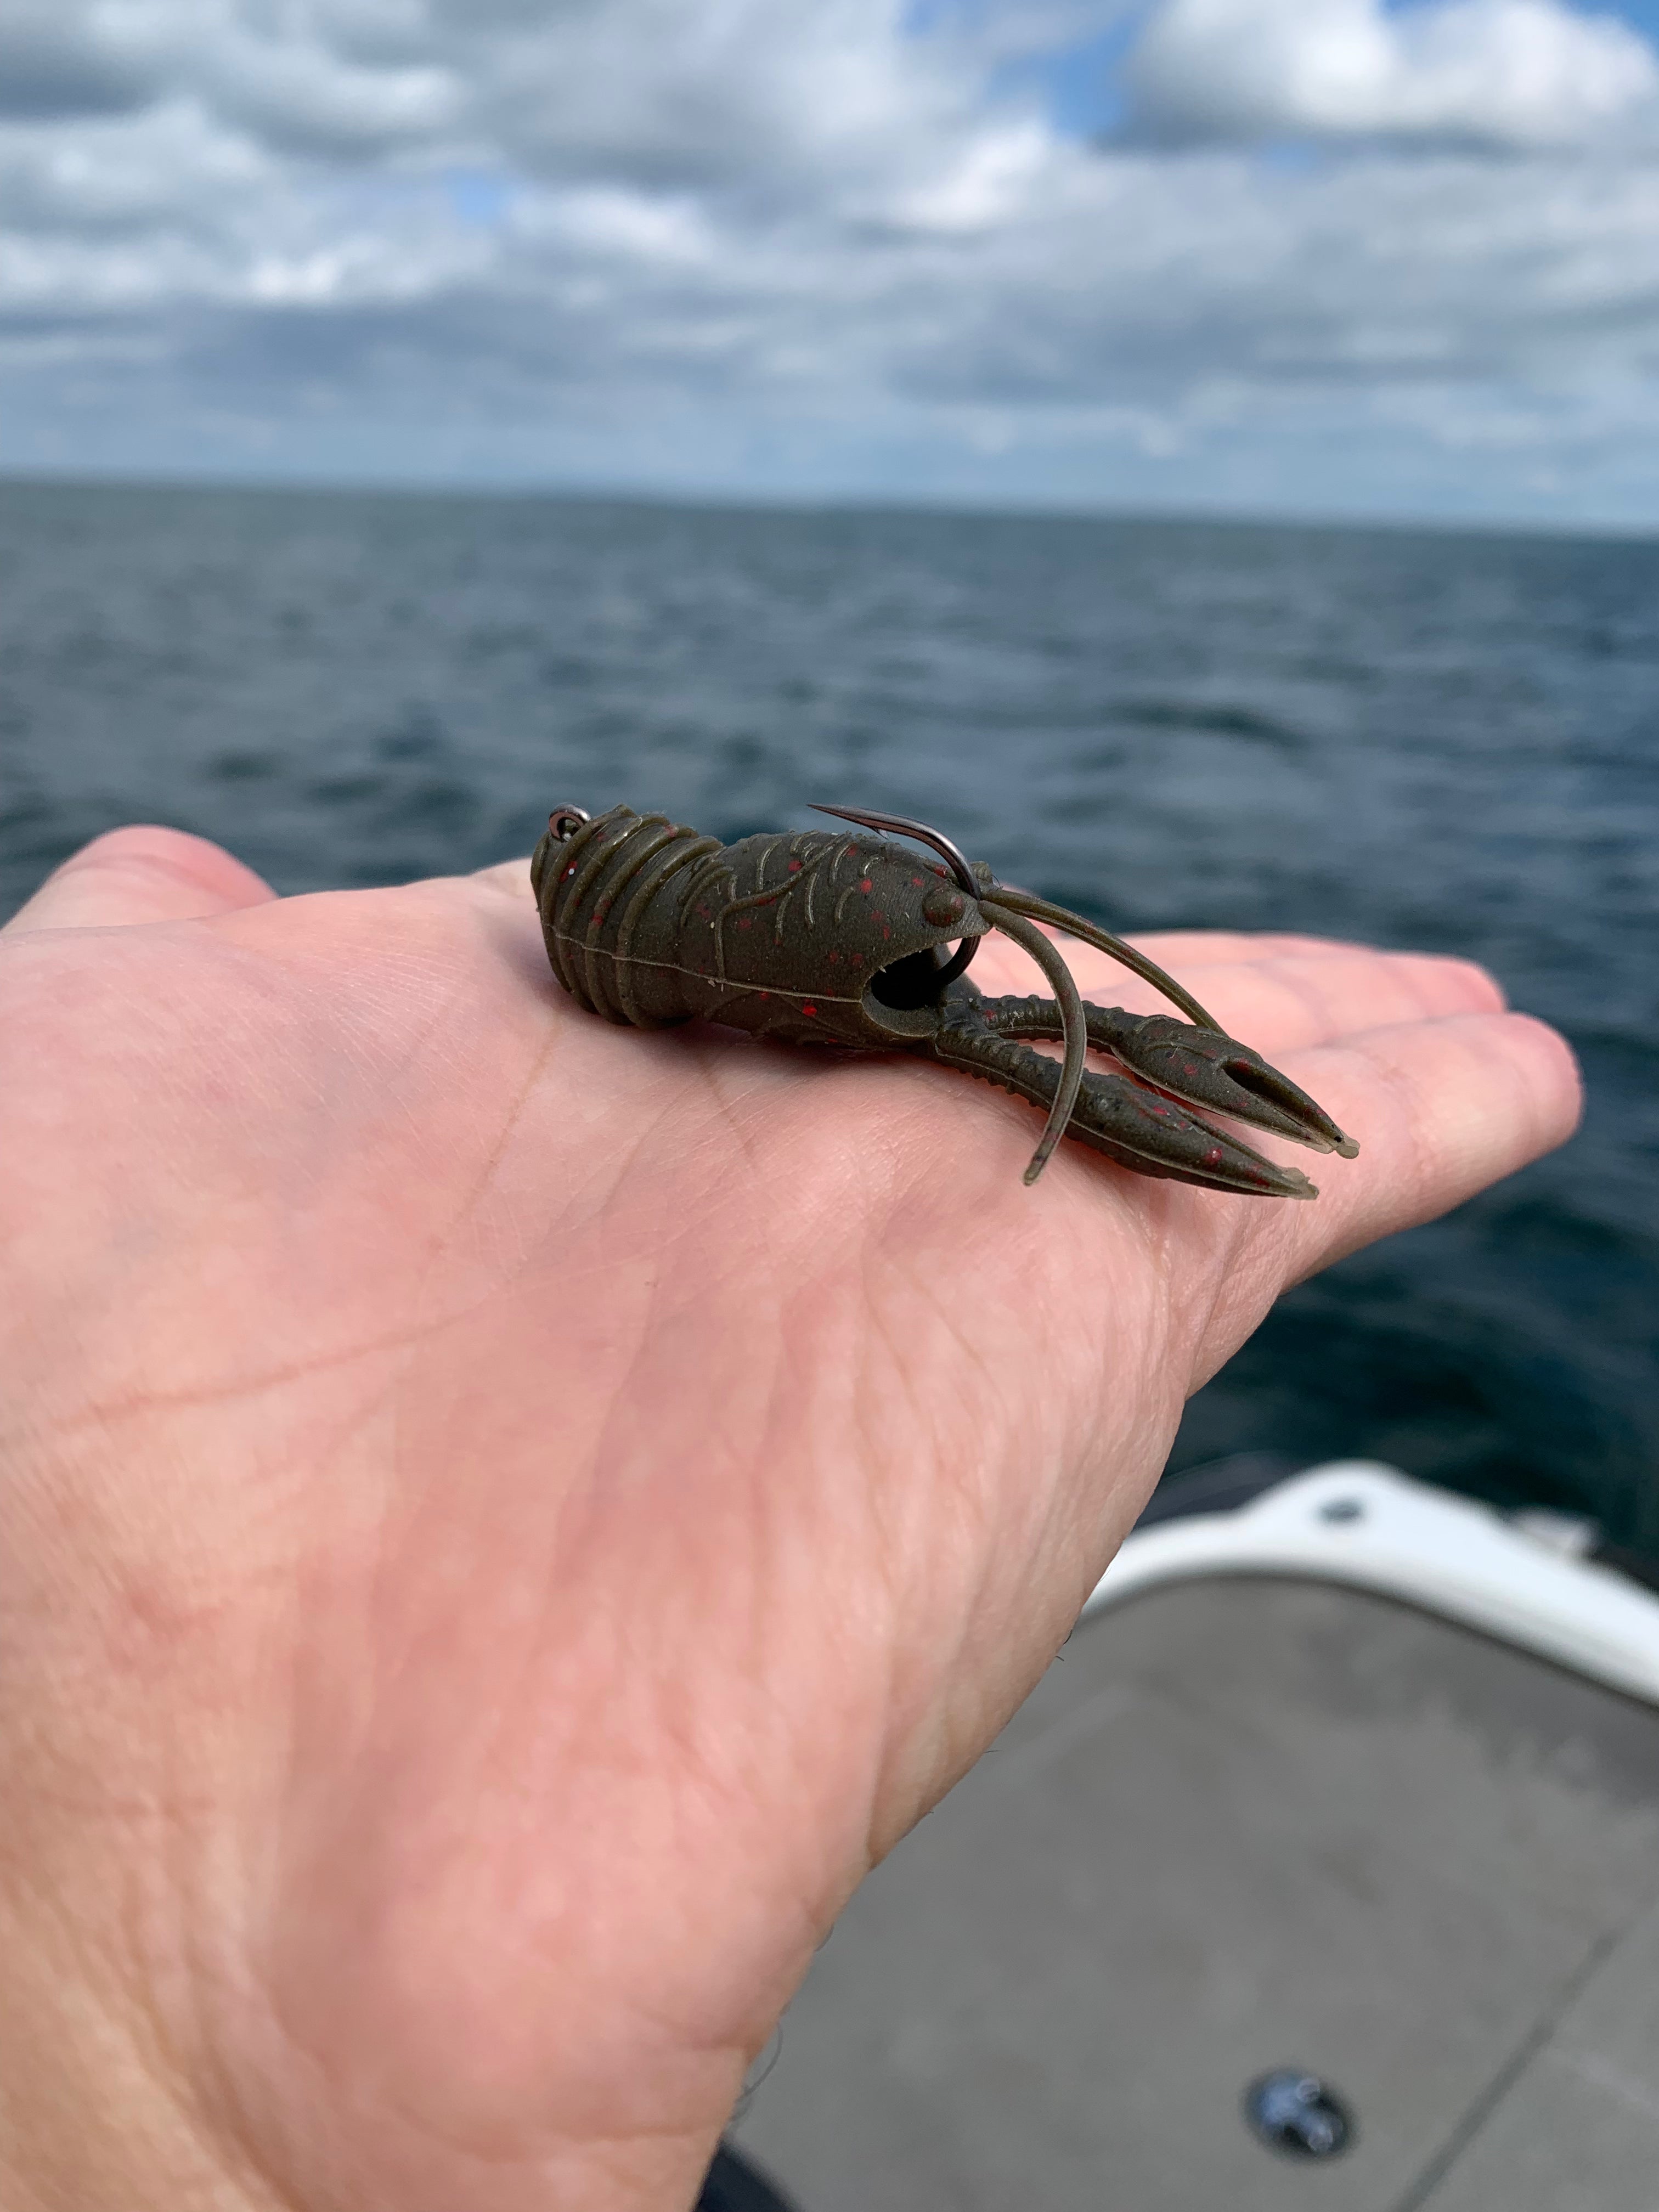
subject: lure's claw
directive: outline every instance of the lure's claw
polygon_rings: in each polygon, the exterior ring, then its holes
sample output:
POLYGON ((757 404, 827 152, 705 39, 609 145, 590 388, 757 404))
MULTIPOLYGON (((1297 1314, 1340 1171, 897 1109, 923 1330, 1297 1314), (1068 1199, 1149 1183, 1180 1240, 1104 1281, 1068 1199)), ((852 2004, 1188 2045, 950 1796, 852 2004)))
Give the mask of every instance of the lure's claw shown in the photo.
POLYGON ((1091 1046, 1104 1046, 1146 1083, 1188 1105, 1218 1114, 1319 1151, 1352 1158, 1359 1149, 1312 1098, 1252 1048, 1217 1030, 1198 1028, 1166 1015, 1138 1016, 1090 1006, 1088 1024, 1091 1046))
POLYGON ((1140 1172, 1244 1194, 1310 1200, 1318 1197, 1317 1187, 1297 1169, 1270 1161, 1240 1139, 1217 1129, 1173 1099, 1142 1087, 1127 1078, 1091 1073, 1066 1133, 1140 1172))
MULTIPOLYGON (((1352 1158, 1358 1149, 1312 1099, 1251 1048, 1218 1032, 1162 1015, 1139 1016, 1085 1002, 1083 1010, 1089 1048, 1112 1054, 1130 1074, 1088 1073, 1065 1133, 1139 1171, 1254 1194, 1307 1198, 1316 1188, 1296 1170, 1276 1164, 1186 1109, 1198 1108, 1320 1150, 1352 1158)), ((1057 1063, 1025 1049, 1019 1039, 1059 1039, 1064 1033, 1062 1011, 1054 1000, 1042 997, 978 999, 963 988, 950 1000, 950 1017, 934 1047, 936 1057, 1017 1091, 1036 1103, 1052 1104, 1059 1091, 1057 1063)))
MULTIPOLYGON (((1316 1197, 1316 1187, 1297 1170, 1268 1160, 1243 1140, 1213 1127, 1173 1098, 1126 1074, 1090 1072, 1085 1075, 1064 1133, 1136 1172, 1246 1194, 1302 1199, 1316 1197)), ((1060 1063, 1015 1041, 1018 1036, 1058 1035, 1058 1008, 1045 1000, 956 1001, 932 1044, 933 1057, 1051 1109, 1060 1091, 1060 1063)), ((1091 1032, 1101 1009, 1088 1008, 1091 1032)))

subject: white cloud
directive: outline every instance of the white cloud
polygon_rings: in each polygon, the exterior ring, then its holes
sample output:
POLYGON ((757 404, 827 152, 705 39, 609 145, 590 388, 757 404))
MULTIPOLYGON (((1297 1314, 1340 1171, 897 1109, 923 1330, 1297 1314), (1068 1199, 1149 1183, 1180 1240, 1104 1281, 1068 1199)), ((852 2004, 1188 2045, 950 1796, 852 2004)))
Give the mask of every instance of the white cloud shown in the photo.
POLYGON ((437 66, 362 66, 338 52, 277 38, 238 34, 222 38, 192 73, 217 110, 276 147, 306 154, 350 155, 361 150, 429 142, 453 126, 465 94, 451 70, 437 66))
POLYGON ((99 237, 148 233, 156 241, 184 233, 222 232, 234 207, 256 196, 266 204, 283 192, 282 171, 256 141, 211 117, 195 100, 185 100, 153 106, 128 118, 84 118, 74 131, 0 128, 0 199, 14 246, 30 235, 79 233, 89 244, 99 237))
POLYGON ((0 32, 0 115, 52 118, 128 112, 144 106, 155 95, 163 62, 151 26, 138 15, 93 5, 65 9, 47 0, 11 0, 0 32))
POLYGON ((1126 16, 1115 0, 1050 0, 1043 10, 961 0, 921 33, 895 0, 73 0, 46 15, 16 13, 36 91, 0 121, 0 210, 9 227, 7 448, 13 461, 98 457, 134 466, 289 455, 292 466, 548 472, 755 488, 967 489, 1291 499, 1386 475, 1434 490, 1441 467, 1490 499, 1503 455, 1531 441, 1568 489, 1584 455, 1659 434, 1644 391, 1659 348, 1659 174, 1636 144, 1656 96, 1654 57, 1625 27, 1542 0, 1437 0, 1387 17, 1367 0, 1161 0, 1128 65, 1141 136, 1094 148, 1066 136, 997 72, 1036 35, 1080 39, 1126 16), (1256 155, 1258 137, 1347 144, 1300 167, 1256 155), (210 444, 228 422, 246 443, 210 444))
POLYGON ((1650 121, 1659 86, 1659 67, 1644 41, 1616 17, 1578 14, 1555 0, 1449 0, 1389 15, 1377 0, 1160 0, 1131 58, 1125 76, 1142 120, 1169 137, 1190 139, 1364 138, 1471 143, 1510 150, 1581 146, 1632 121, 1650 121))

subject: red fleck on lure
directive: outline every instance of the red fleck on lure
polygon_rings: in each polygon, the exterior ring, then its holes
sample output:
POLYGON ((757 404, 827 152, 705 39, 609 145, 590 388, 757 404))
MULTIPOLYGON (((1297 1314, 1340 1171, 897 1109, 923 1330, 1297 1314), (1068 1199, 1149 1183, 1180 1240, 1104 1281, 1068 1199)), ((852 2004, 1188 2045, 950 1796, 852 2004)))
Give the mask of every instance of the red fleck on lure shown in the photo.
POLYGON ((943 859, 943 866, 884 836, 823 831, 759 834, 726 846, 659 816, 618 806, 594 818, 575 806, 556 809, 532 861, 532 878, 553 973, 583 1007, 613 1022, 648 1029, 701 1018, 785 1042, 920 1054, 996 1084, 1048 1111, 1047 1126, 1024 1176, 1032 1183, 1063 1134, 1139 1173, 1235 1193, 1311 1199, 1316 1187, 1200 1118, 1194 1107, 1343 1158, 1358 1150, 1315 1102, 1251 1048, 1227 1036, 1181 985, 1132 946, 1069 911, 997 881, 983 864, 970 865, 941 833, 903 817, 821 807, 865 829, 919 838, 943 859), (1187 1018, 1136 1015, 1084 1002, 1059 951, 1035 924, 1045 923, 1104 951, 1158 988, 1187 1018), (984 935, 994 928, 1018 942, 1043 969, 1054 997, 985 998, 963 973, 984 935), (1064 1042, 1062 1061, 1030 1049, 1029 1038, 1064 1042), (1088 1069, 1089 1050, 1112 1055, 1111 1072, 1088 1069))

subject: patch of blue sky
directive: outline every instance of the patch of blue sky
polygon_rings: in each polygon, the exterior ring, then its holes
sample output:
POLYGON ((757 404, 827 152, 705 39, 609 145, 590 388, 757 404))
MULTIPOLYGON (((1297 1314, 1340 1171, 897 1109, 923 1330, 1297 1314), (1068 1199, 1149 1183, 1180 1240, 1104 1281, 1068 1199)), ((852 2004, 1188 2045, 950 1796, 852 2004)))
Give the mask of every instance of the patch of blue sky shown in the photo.
MULTIPOLYGON (((1653 42, 1659 43, 1659 0, 1563 0, 1569 12, 1588 17, 1609 17, 1625 22, 1653 42)), ((1385 13, 1398 14, 1419 11, 1425 6, 1446 3, 1446 0, 1381 0, 1385 13)))
POLYGON ((1023 56, 1001 64, 994 75, 989 89, 993 96, 1030 89, 1040 96, 1054 128, 1067 136, 1089 139, 1111 135, 1123 122, 1127 107, 1117 81, 1118 64, 1138 33, 1138 21, 1121 21, 1087 39, 1050 53, 1023 56))
POLYGON ((1608 7, 1597 11, 1620 17, 1642 33, 1652 43, 1659 46, 1659 0, 1625 0, 1625 4, 1608 7))
POLYGON ((384 172, 351 174, 319 187, 321 195, 367 218, 414 210, 433 210, 434 203, 468 228, 496 229, 503 227, 520 191, 520 181, 507 172, 480 167, 451 167, 432 171, 384 172))
POLYGON ((507 218, 517 190, 513 179, 501 172, 481 168, 454 168, 445 173, 442 181, 453 213, 463 223, 479 228, 497 228, 507 218))
POLYGON ((985 84, 988 100, 1036 95, 1056 129, 1068 136, 1087 139, 1109 134, 1121 124, 1126 109, 1116 76, 1118 66, 1151 11, 1152 0, 1126 5, 1126 0, 1103 0, 1097 9, 1075 4, 1059 12, 1076 24, 1097 21, 1080 34, 1044 49, 1019 40, 1018 0, 908 0, 902 20, 906 34, 919 38, 954 32, 983 37, 994 58, 985 84), (1005 25, 1012 36, 995 37, 997 27, 1005 25))
MULTIPOLYGON (((1119 78, 1119 66, 1139 34, 1157 0, 1126 5, 1123 0, 1100 0, 1101 27, 1048 51, 1028 51, 998 60, 987 80, 988 98, 1031 94, 1040 98, 1054 127, 1066 136, 1086 140, 1114 137, 1125 123, 1127 106, 1119 78)), ((983 27, 999 17, 1017 21, 1018 0, 908 0, 902 27, 911 36, 983 27)), ((1621 20, 1659 48, 1659 0, 1604 0, 1601 5, 1580 2, 1571 12, 1621 20)), ((1312 153, 1293 143, 1261 149, 1268 165, 1293 167, 1312 160, 1312 153)), ((1383 13, 1397 15, 1452 3, 1456 0, 1380 0, 1383 13)))

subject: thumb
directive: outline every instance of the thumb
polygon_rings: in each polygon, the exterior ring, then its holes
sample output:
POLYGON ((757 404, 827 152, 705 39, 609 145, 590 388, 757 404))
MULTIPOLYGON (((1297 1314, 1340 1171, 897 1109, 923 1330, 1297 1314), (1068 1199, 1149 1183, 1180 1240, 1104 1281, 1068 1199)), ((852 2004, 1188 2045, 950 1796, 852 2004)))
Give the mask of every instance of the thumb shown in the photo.
POLYGON ((107 927, 208 917, 268 902, 276 896, 260 878, 217 844, 185 833, 151 824, 118 829, 95 839, 63 863, 5 927, 9 931, 107 927))

